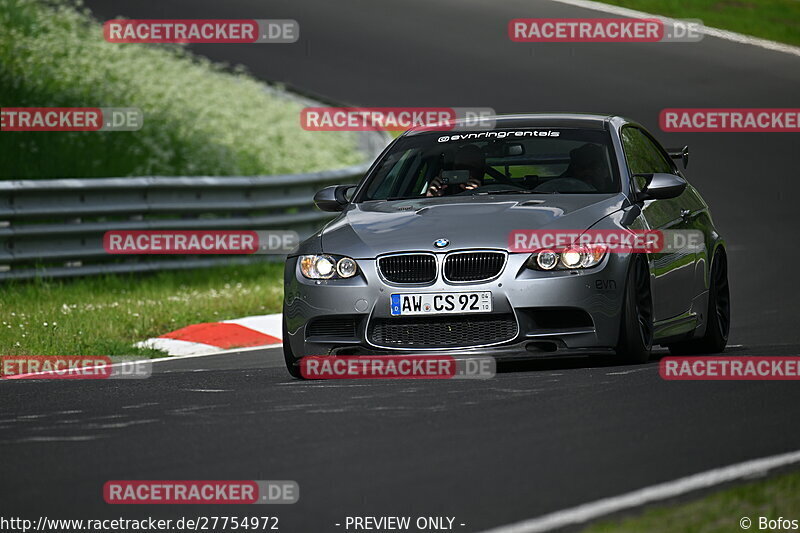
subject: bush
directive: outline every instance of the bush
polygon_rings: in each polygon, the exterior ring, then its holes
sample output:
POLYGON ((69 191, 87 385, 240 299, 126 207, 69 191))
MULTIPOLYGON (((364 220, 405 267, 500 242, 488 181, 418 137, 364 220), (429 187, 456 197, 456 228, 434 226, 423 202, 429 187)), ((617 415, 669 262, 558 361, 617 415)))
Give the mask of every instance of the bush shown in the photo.
POLYGON ((263 85, 239 69, 229 72, 203 58, 194 56, 178 45, 161 46, 106 43, 101 25, 75 2, 60 1, 44 3, 33 0, 1 0, 0 13, 0 105, 7 107, 139 107, 144 113, 144 127, 136 132, 0 132, 0 150, 3 155, 0 178, 87 177, 145 175, 246 175, 296 173, 340 167, 360 162, 353 134, 303 131, 299 124, 300 104, 266 92, 263 85))

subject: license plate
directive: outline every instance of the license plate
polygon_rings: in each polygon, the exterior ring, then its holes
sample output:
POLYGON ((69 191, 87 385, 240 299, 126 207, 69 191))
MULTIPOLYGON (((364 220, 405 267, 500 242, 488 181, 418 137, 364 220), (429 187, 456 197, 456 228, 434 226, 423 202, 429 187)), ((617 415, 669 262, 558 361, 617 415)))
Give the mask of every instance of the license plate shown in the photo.
POLYGON ((407 315, 425 315, 459 313, 479 313, 492 311, 492 297, 490 291, 475 292, 431 293, 392 294, 390 311, 392 316, 407 315))

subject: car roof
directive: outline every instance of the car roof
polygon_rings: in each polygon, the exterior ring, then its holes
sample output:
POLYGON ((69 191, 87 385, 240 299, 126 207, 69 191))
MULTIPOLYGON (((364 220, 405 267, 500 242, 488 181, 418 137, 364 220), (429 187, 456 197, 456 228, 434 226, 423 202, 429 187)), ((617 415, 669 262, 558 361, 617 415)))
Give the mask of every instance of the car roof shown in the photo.
MULTIPOLYGON (((616 117, 612 115, 587 113, 533 113, 529 114, 496 115, 481 118, 481 122, 485 122, 485 125, 478 125, 474 127, 468 125, 465 119, 444 122, 442 125, 457 127, 461 126, 473 131, 479 131, 489 129, 508 129, 537 127, 595 129, 601 130, 608 129, 609 122, 616 117)), ((409 130, 404 135, 412 136, 431 132, 430 128, 422 128, 409 130)))

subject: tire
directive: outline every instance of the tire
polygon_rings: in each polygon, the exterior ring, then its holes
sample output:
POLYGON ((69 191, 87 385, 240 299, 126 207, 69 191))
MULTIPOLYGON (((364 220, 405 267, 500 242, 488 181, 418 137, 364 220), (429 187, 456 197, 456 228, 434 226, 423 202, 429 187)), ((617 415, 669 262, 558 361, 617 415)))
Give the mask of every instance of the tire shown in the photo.
POLYGON ((709 288, 708 307, 706 311, 706 330, 703 336, 689 341, 671 344, 668 347, 672 355, 694 355, 719 353, 725 350, 728 339, 730 324, 730 298, 727 271, 727 257, 723 251, 719 250, 715 253, 712 264, 711 277, 709 288))
POLYGON ((293 378, 303 380, 304 378, 301 373, 299 365, 296 364, 296 360, 292 351, 289 340, 288 331, 285 318, 282 319, 282 327, 283 335, 282 339, 283 347, 283 354, 286 367, 288 372, 293 378))
POLYGON ((652 299, 649 268, 646 260, 641 257, 635 257, 631 263, 626 281, 621 320, 619 340, 616 349, 617 359, 626 364, 642 364, 648 362, 653 340, 653 322, 652 299))

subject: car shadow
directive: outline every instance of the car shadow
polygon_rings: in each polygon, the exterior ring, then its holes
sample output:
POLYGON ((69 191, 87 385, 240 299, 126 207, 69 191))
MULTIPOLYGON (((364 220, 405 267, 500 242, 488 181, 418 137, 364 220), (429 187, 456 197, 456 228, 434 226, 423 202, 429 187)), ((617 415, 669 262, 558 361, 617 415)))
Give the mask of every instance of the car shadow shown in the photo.
MULTIPOLYGON (((629 364, 622 362, 612 354, 605 353, 597 354, 565 355, 559 355, 532 357, 523 359, 503 360, 497 359, 497 373, 530 372, 592 368, 602 368, 615 367, 634 368, 649 365, 658 364, 661 359, 670 355, 666 348, 655 348, 652 353, 648 362, 640 364, 629 364)), ((748 351, 748 347, 738 345, 727 348, 722 354, 713 355, 731 355, 748 351)), ((704 357, 702 354, 695 357, 704 357)))
POLYGON ((620 366, 620 363, 614 359, 614 356, 605 354, 601 355, 559 356, 543 357, 514 360, 497 360, 497 373, 533 372, 559 370, 563 370, 587 368, 598 368, 620 366))

